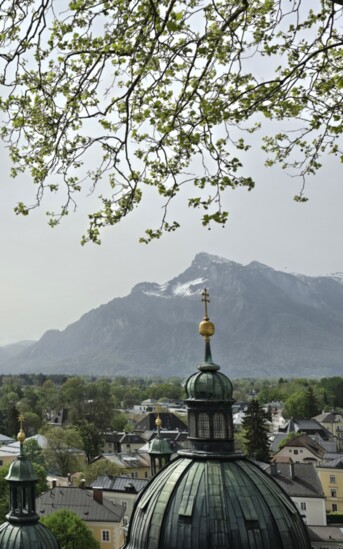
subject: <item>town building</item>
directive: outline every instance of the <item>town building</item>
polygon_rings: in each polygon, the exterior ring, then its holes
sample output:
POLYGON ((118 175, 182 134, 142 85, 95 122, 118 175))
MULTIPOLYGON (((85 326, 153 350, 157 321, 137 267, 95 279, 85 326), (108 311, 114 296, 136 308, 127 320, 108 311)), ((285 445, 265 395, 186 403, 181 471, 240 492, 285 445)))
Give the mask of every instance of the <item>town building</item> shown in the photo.
POLYGON ((150 455, 146 452, 142 452, 137 451, 133 452, 111 453, 104 453, 94 459, 92 463, 106 460, 116 465, 119 471, 121 470, 124 475, 139 479, 147 479, 151 477, 150 470, 151 472, 150 455))
POLYGON ((293 501, 297 507, 304 521, 307 525, 326 526, 326 514, 325 497, 321 483, 315 467, 312 463, 293 463, 291 459, 288 463, 273 462, 264 470, 271 475, 293 501))
POLYGON ((332 433, 318 421, 314 418, 310 419, 298 419, 292 418, 283 425, 279 427, 279 432, 284 433, 302 433, 306 434, 312 438, 318 440, 330 440, 332 437, 332 433))
POLYGON ((339 455, 336 459, 329 460, 317 466, 317 470, 326 498, 326 510, 330 513, 343 513, 343 456, 339 455))
POLYGON ((109 501, 103 497, 102 489, 94 489, 91 494, 85 489, 68 486, 66 487, 55 487, 36 498, 36 505, 37 513, 42 517, 49 516, 59 510, 64 509, 76 513, 85 523, 99 543, 101 549, 119 549, 123 543, 123 519, 125 512, 123 506, 109 501))
POLYGON ((118 432, 105 432, 104 435, 104 441, 102 453, 111 453, 132 452, 141 448, 145 443, 145 439, 139 434, 134 433, 118 432))
POLYGON ((326 430, 330 431, 333 436, 341 437, 343 432, 343 416, 341 413, 332 411, 330 412, 325 412, 313 418, 315 420, 323 426, 326 430))
POLYGON ((281 457, 286 458, 291 458, 294 463, 311 463, 318 464, 324 461, 326 453, 326 450, 317 442, 308 435, 304 434, 297 434, 285 443, 284 446, 274 453, 273 460, 276 461, 281 457))
POLYGON ((148 480, 146 479, 139 479, 123 476, 116 476, 104 475, 99 477, 91 483, 91 489, 102 489, 103 497, 112 502, 123 507, 124 508, 123 525, 125 526, 129 522, 135 501, 140 491, 146 487, 148 480))

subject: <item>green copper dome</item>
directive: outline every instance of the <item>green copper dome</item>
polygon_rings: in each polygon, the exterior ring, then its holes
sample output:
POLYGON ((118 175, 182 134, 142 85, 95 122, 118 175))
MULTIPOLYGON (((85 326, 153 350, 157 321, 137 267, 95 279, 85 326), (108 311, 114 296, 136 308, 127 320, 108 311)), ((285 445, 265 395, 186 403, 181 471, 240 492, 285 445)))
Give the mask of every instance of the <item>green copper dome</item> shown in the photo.
POLYGON ((274 480, 256 465, 242 456, 231 459, 195 459, 191 457, 180 457, 160 472, 140 495, 133 512, 129 533, 129 540, 124 549, 303 549, 310 549, 309 541, 306 528, 295 506, 274 480))
POLYGON ((218 371, 219 367, 213 364, 205 363, 202 365, 198 366, 199 372, 196 373, 189 377, 186 383, 185 388, 188 399, 207 400, 221 400, 223 401, 232 399, 232 394, 233 390, 231 382, 225 375, 218 371))
POLYGON ((9 471, 5 479, 11 482, 36 482, 39 478, 31 462, 24 457, 23 455, 19 455, 17 459, 10 465, 9 471))
POLYGON ((170 445, 169 441, 165 439, 158 436, 150 442, 149 447, 148 453, 158 455, 158 454, 165 455, 171 455, 173 452, 170 446, 170 445))
POLYGON ((39 522, 34 524, 26 525, 24 528, 20 525, 10 523, 6 522, 0 526, 0 545, 1 549, 59 549, 60 547, 55 538, 48 528, 39 522))

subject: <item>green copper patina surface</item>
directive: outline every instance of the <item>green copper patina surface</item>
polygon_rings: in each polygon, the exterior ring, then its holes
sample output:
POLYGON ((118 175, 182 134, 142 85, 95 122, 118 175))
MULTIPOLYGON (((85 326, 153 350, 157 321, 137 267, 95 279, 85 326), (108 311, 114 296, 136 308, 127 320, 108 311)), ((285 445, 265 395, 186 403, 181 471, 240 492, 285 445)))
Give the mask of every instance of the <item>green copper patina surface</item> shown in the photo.
POLYGON ((224 456, 220 459, 206 455, 202 458, 193 456, 181 457, 173 462, 156 476, 141 495, 134 510, 127 549, 266 549, 310 549, 306 528, 295 506, 273 479, 253 463, 239 455, 228 457, 224 456))
POLYGON ((10 465, 9 472, 5 478, 7 481, 20 483, 25 482, 36 482, 39 478, 31 462, 23 455, 19 455, 17 459, 10 465))
POLYGON ((34 524, 26 524, 24 528, 22 525, 7 522, 0 526, 0 545, 1 549, 59 549, 59 545, 50 530, 42 524, 38 522, 34 524))

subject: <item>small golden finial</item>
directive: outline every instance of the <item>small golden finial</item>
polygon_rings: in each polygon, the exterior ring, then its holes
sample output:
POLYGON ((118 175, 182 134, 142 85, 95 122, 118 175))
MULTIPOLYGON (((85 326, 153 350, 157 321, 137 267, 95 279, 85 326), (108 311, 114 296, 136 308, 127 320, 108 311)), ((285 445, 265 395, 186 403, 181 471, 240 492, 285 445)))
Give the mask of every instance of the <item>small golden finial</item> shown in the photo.
POLYGON ((160 413, 161 407, 159 403, 156 408, 157 413, 157 417, 155 421, 155 424, 158 429, 159 430, 162 425, 162 420, 160 418, 160 413))
POLYGON ((213 335, 215 331, 215 327, 213 323, 209 320, 208 313, 208 303, 210 303, 209 294, 206 288, 202 291, 202 302, 204 303, 205 307, 205 315, 202 321, 199 325, 199 332, 205 339, 205 341, 209 341, 209 338, 213 335))
POLYGON ((26 437, 25 433, 23 429, 23 424, 24 418, 23 414, 20 414, 18 417, 20 428, 19 432, 17 436, 17 440, 21 443, 23 443, 24 442, 26 437))

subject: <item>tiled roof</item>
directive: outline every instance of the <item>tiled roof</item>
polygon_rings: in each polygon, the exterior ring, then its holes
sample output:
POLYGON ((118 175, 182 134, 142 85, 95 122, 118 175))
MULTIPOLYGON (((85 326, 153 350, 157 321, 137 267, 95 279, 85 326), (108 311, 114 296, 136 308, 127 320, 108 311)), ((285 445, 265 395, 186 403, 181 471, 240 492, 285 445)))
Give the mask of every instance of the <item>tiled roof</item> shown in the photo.
POLYGON ((337 442, 336 440, 332 440, 328 441, 320 440, 319 443, 326 452, 326 453, 330 453, 332 454, 337 453, 337 442))
POLYGON ((150 467, 150 458, 148 454, 144 452, 124 452, 120 453, 104 453, 97 457, 94 461, 104 458, 113 463, 123 468, 128 467, 150 467))
POLYGON ((120 439, 120 443, 138 444, 138 443, 143 445, 145 442, 141 435, 128 433, 124 433, 120 439))
POLYGON ((309 436, 304 433, 300 435, 297 435, 286 443, 284 447, 289 447, 306 448, 316 456, 320 457, 324 457, 325 453, 324 449, 318 442, 314 440, 309 436))
POLYGON ((5 435, 0 434, 0 444, 3 443, 10 443, 14 442, 14 439, 5 435))
POLYGON ((327 423, 331 424, 331 423, 335 422, 335 414, 334 414, 331 412, 327 412, 316 416, 313 418, 311 418, 321 423, 327 423))
POLYGON ((39 516, 48 516, 61 509, 67 509, 76 513, 83 521, 102 522, 120 522, 124 514, 124 508, 120 505, 108 501, 104 499, 102 504, 94 500, 93 495, 89 493, 84 489, 71 487, 56 487, 36 498, 36 511, 39 516))
MULTIPOLYGON (((323 463, 320 464, 320 467, 327 468, 343 469, 343 458, 342 454, 340 454, 336 457, 332 459, 328 459, 323 463)), ((329 458, 329 456, 324 456, 327 458, 329 458)))
POLYGON ((323 489, 319 477, 315 468, 312 464, 304 463, 296 463, 292 464, 280 463, 276 463, 276 474, 271 474, 271 466, 266 470, 286 492, 291 497, 324 497, 323 489), (293 479, 292 476, 292 470, 293 472, 293 479))
POLYGON ((101 488, 106 491, 123 492, 128 492, 133 491, 137 493, 145 487, 149 481, 146 479, 137 479, 128 477, 112 476, 108 475, 104 475, 99 477, 94 481, 91 484, 92 487, 101 488))
POLYGON ((279 428, 279 432, 297 432, 302 431, 312 435, 317 432, 321 434, 324 438, 330 438, 332 435, 329 430, 322 425, 315 419, 295 419, 291 418, 285 425, 279 428))
POLYGON ((341 543, 343 542, 343 535, 342 531, 340 527, 330 526, 309 526, 308 529, 311 541, 320 541, 325 542, 330 541, 330 543, 337 541, 341 543))
MULTIPOLYGON (((162 422, 162 426, 168 429, 178 429, 186 431, 188 426, 179 418, 174 414, 165 412, 161 412, 159 415, 162 422)), ((156 413, 149 413, 140 421, 136 425, 136 430, 144 431, 151 430, 156 430, 155 422, 157 417, 156 413)))

